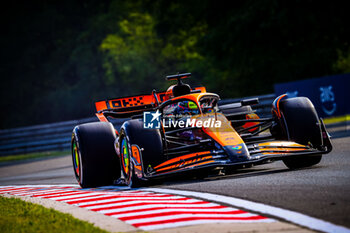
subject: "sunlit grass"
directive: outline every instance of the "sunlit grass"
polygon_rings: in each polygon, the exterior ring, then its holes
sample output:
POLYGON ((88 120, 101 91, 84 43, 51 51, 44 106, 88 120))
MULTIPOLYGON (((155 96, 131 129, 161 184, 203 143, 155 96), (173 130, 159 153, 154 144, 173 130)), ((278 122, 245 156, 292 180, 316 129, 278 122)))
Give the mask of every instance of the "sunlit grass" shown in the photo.
POLYGON ((75 233, 79 232, 90 233, 106 233, 107 231, 102 230, 99 228, 95 227, 91 224, 77 219, 68 214, 61 213, 53 209, 48 209, 36 204, 26 202, 16 198, 6 198, 0 196, 0 233, 22 233, 20 232, 30 233, 48 232, 53 233, 75 233))
POLYGON ((45 157, 60 156, 66 155, 70 154, 70 151, 66 150, 68 151, 59 151, 43 152, 39 152, 26 154, 12 155, 4 156, 0 156, 0 163, 5 162, 15 161, 32 159, 37 158, 45 157))

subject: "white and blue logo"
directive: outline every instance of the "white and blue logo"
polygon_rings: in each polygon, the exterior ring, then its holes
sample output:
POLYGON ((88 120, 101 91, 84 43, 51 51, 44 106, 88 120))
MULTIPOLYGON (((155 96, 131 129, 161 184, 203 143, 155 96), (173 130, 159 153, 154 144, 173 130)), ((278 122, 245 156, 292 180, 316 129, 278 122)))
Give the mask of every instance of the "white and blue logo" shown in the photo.
POLYGON ((332 90, 333 86, 332 85, 328 86, 320 87, 319 90, 321 91, 320 98, 322 105, 322 110, 328 115, 333 115, 337 108, 337 106, 335 102, 335 95, 333 91, 332 90))
POLYGON ((159 129, 161 125, 160 119, 161 113, 160 114, 158 109, 156 112, 144 112, 143 115, 143 122, 144 128, 157 129, 159 129))

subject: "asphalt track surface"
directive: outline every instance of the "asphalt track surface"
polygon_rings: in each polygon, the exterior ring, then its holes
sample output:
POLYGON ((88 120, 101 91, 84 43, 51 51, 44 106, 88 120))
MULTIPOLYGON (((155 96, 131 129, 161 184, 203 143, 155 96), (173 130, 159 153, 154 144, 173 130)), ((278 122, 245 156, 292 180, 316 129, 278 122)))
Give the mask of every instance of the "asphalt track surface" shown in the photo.
MULTIPOLYGON (((329 154, 324 156, 320 164, 311 168, 292 171, 287 169, 282 162, 277 162, 270 164, 258 166, 248 169, 238 171, 233 174, 224 176, 218 175, 198 180, 189 178, 171 181, 167 181, 150 187, 186 190, 220 194, 228 196, 237 197, 278 207, 298 212, 350 228, 350 130, 339 134, 334 134, 333 143, 333 151, 329 154)), ((70 156, 66 156, 56 158, 13 164, 0 167, 0 185, 35 184, 77 184, 74 177, 70 156)))

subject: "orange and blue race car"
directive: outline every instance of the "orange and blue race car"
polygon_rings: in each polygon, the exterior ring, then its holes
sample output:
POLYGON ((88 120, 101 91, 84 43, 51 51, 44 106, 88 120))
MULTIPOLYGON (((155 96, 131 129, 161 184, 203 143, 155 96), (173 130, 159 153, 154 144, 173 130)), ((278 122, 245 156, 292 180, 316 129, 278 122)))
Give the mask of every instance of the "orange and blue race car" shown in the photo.
POLYGON ((248 167, 280 160, 290 169, 297 169, 318 164, 321 160, 323 154, 329 153, 332 149, 330 138, 323 122, 319 117, 311 101, 305 97, 298 97, 290 98, 286 95, 281 95, 274 100, 271 107, 272 116, 268 118, 261 118, 253 111, 251 106, 258 103, 258 99, 245 99, 240 102, 222 105, 217 105, 220 98, 217 94, 207 92, 204 87, 192 88, 182 80, 191 77, 190 73, 166 76, 166 80, 177 80, 177 84, 170 86, 166 92, 158 92, 154 90, 150 94, 112 99, 96 102, 97 116, 100 122, 82 124, 75 127, 72 136, 72 156, 75 175, 81 187, 95 187, 104 185, 121 184, 133 187, 145 185, 151 180, 184 174, 191 174, 203 177, 214 171, 230 172, 236 169, 248 167), (112 123, 115 118, 125 119, 122 125, 118 131, 112 123))

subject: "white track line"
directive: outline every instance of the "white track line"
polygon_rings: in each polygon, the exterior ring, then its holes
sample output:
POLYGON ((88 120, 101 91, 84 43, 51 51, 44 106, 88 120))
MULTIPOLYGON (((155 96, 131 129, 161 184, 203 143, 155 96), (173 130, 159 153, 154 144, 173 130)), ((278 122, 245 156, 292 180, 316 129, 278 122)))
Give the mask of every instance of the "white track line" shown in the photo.
POLYGON ((214 194, 189 191, 176 190, 159 188, 145 188, 140 190, 150 191, 180 195, 193 197, 200 198, 212 201, 217 202, 223 203, 246 209, 260 213, 269 215, 277 217, 296 224, 302 226, 315 230, 332 233, 350 233, 350 229, 346 228, 342 226, 336 225, 329 222, 305 215, 300 213, 271 206, 268 205, 242 199, 220 195, 214 194))

